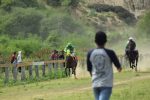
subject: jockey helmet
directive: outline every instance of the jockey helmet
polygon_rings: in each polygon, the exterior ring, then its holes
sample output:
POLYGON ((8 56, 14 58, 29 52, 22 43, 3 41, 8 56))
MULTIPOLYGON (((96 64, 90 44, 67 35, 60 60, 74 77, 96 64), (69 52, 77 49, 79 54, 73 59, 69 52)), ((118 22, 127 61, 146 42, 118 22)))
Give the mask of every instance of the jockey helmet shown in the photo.
POLYGON ((129 40, 133 40, 133 37, 129 37, 129 40))
POLYGON ((68 42, 67 46, 71 46, 73 44, 69 43, 68 42))

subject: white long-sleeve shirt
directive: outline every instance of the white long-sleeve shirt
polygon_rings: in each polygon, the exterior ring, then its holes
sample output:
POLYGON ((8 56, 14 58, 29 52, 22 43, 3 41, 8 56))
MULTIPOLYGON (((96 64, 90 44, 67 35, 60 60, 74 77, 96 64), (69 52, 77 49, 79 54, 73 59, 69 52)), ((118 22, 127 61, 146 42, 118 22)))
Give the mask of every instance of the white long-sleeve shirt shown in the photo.
POLYGON ((21 51, 19 51, 18 54, 17 59, 17 63, 21 63, 22 62, 22 58, 21 51))

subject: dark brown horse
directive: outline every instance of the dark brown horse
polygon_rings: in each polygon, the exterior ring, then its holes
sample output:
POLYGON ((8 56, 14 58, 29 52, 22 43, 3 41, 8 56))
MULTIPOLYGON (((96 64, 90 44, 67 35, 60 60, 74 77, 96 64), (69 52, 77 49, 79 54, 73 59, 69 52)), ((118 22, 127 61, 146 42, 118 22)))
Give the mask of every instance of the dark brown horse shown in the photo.
POLYGON ((65 70, 66 76, 70 76, 71 72, 70 68, 71 70, 72 68, 72 75, 73 73, 76 80, 76 69, 78 60, 74 57, 72 56, 67 56, 66 59, 66 65, 65 70))
POLYGON ((137 71, 137 67, 139 55, 138 50, 132 50, 130 51, 129 51, 127 56, 129 61, 130 67, 131 68, 133 69, 134 67, 136 72, 137 71))

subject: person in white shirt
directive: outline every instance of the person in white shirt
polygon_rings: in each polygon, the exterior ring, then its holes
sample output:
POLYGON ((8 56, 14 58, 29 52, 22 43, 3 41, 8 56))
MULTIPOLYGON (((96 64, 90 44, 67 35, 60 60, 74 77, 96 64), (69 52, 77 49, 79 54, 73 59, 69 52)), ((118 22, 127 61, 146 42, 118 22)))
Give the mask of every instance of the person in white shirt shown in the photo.
MULTIPOLYGON (((18 51, 17 60, 17 64, 22 63, 22 52, 20 51, 18 51)), ((21 72, 21 67, 18 67, 18 71, 21 72)))

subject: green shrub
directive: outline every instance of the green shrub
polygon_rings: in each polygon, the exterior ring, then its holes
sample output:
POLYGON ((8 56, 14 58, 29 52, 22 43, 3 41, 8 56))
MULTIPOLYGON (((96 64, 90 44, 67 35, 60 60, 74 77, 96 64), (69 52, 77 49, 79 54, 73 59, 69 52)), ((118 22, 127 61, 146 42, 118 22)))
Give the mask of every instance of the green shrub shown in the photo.
POLYGON ((150 26, 149 28, 150 24, 150 11, 148 11, 139 21, 137 25, 137 32, 141 35, 148 37, 150 36, 150 26))
POLYGON ((14 0, 0 0, 0 5, 3 9, 7 11, 11 11, 12 6, 14 2, 12 1, 14 0))
POLYGON ((56 31, 52 31, 47 38, 45 42, 50 45, 49 46, 49 47, 54 48, 59 48, 61 41, 61 37, 60 37, 58 32, 56 31))
POLYGON ((13 6, 14 4, 14 6, 23 7, 38 7, 39 6, 37 0, 14 0, 13 6))
POLYGON ((0 25, 0 32, 2 33, 6 33, 11 35, 15 35, 19 33, 25 34, 24 35, 25 37, 27 33, 35 33, 39 34, 40 25, 40 21, 42 18, 43 17, 39 12, 32 8, 25 9, 21 9, 21 8, 19 9, 14 9, 14 11, 10 14, 8 14, 0 16, 1 17, 0 22, 1 22, 0 25))
POLYGON ((63 35, 67 36, 65 35, 73 33, 77 33, 81 34, 79 33, 84 33, 84 29, 82 25, 76 20, 75 20, 70 16, 66 14, 53 14, 53 15, 43 19, 41 22, 41 26, 40 33, 44 35, 44 37, 48 35, 48 33, 50 34, 51 32, 56 31, 57 31, 57 33, 61 36, 65 36, 63 35))
POLYGON ((36 51, 41 49, 42 48, 42 44, 41 39, 36 36, 30 35, 26 38, 12 38, 6 35, 1 35, 0 40, 0 53, 4 54, 5 55, 9 55, 11 53, 15 51, 19 51, 19 50, 23 51, 23 52, 25 55, 30 54, 36 51))
POLYGON ((61 0, 47 0, 48 4, 52 6, 60 6, 61 4, 61 0))
POLYGON ((47 0, 48 5, 55 6, 55 7, 58 6, 63 6, 61 5, 65 6, 63 5, 67 6, 70 6, 74 8, 78 6, 80 0, 47 0))
POLYGON ((70 7, 76 8, 78 5, 80 1, 81 0, 71 0, 69 4, 69 6, 72 6, 70 7))

